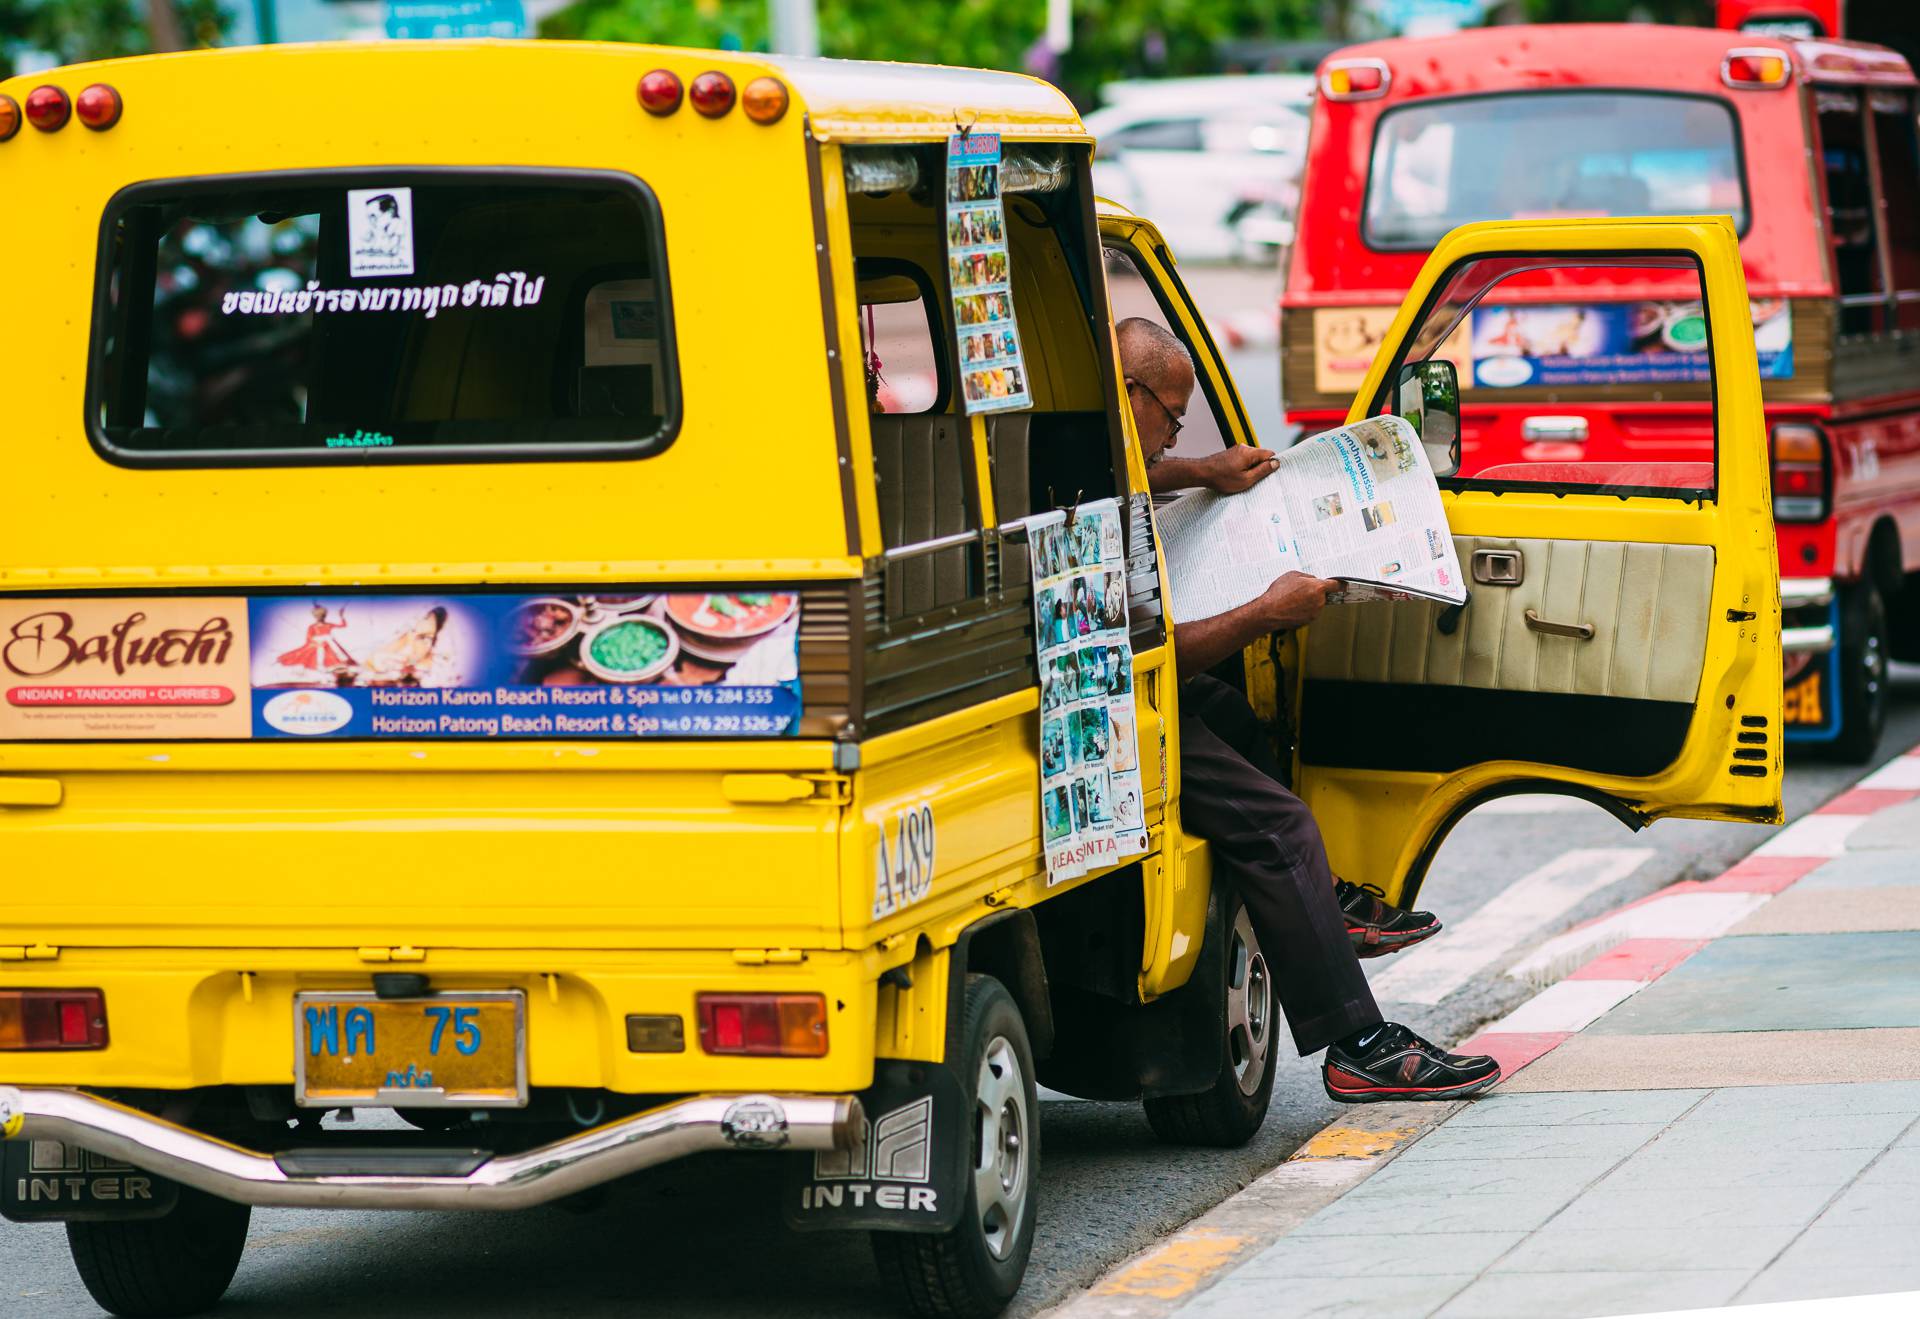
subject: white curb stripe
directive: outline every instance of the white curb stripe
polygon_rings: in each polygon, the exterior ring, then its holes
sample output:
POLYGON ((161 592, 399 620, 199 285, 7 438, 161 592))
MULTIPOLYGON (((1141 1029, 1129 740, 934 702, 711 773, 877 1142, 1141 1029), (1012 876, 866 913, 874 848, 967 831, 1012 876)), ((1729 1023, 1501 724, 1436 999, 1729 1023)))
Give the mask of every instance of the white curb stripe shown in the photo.
POLYGON ((1422 945, 1417 957, 1399 959, 1370 979, 1376 998, 1429 1005, 1438 1004, 1508 952, 1603 888, 1628 876, 1655 854, 1652 848, 1573 849, 1520 879, 1471 916, 1422 945))
POLYGON ((1806 816, 1781 830, 1752 854, 1758 856, 1831 857, 1845 853, 1847 837, 1870 817, 1866 815, 1815 814, 1806 816))
POLYGON ((1550 987, 1486 1029, 1487 1033, 1570 1033, 1582 1030, 1649 982, 1634 980, 1593 980, 1565 980, 1550 987))
POLYGON ((1594 923, 1553 938, 1509 968, 1507 975, 1522 978, 1545 971, 1554 966, 1578 966, 1629 938, 1705 939, 1719 936, 1766 903, 1771 895, 1760 893, 1713 893, 1673 894, 1621 910, 1594 923))
POLYGON ((1871 789, 1920 789, 1920 755, 1905 755, 1894 760, 1859 782, 1855 787, 1871 789))

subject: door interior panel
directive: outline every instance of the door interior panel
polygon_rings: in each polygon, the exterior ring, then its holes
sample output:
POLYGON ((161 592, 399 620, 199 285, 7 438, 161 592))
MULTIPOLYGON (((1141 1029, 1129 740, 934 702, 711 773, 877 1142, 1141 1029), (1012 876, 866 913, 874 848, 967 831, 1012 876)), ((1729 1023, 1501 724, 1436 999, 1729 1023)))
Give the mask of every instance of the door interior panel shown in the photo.
POLYGON ((1443 606, 1427 603, 1375 603, 1330 607, 1309 630, 1305 678, 1395 685, 1468 687, 1520 693, 1564 694, 1688 703, 1696 698, 1705 653, 1714 561, 1711 547, 1644 543, 1455 537, 1459 561, 1470 574, 1475 551, 1489 550, 1519 555, 1522 579, 1515 585, 1469 584, 1472 597, 1450 632, 1441 630, 1443 606), (1547 623, 1591 625, 1591 640, 1549 635, 1528 624, 1528 610, 1547 623))
POLYGON ((1627 542, 1456 537, 1459 560, 1469 574, 1477 550, 1518 556, 1521 580, 1511 585, 1472 582, 1470 603, 1453 618, 1437 603, 1375 603, 1329 608, 1308 632, 1301 734, 1302 763, 1327 767, 1448 772, 1493 759, 1533 761, 1631 777, 1651 777, 1673 762, 1683 750, 1705 656, 1714 560, 1711 547, 1627 542), (1537 622, 1591 627, 1589 639, 1552 634, 1528 624, 1529 610, 1537 622))

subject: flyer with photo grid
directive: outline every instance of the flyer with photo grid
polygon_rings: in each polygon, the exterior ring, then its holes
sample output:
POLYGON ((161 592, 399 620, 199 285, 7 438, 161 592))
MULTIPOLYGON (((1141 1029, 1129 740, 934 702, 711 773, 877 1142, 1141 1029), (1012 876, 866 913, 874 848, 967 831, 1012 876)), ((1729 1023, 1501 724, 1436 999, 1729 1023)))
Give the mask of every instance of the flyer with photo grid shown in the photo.
POLYGON ((969 414, 1030 408, 1032 403, 1014 310, 1001 188, 1002 152, 998 133, 953 134, 949 139, 947 178, 947 249, 964 411, 969 414))
POLYGON ((1041 818, 1050 885, 1124 860, 1147 850, 1119 501, 1110 499, 1030 518, 1026 522, 1033 579, 1040 683, 1041 818))

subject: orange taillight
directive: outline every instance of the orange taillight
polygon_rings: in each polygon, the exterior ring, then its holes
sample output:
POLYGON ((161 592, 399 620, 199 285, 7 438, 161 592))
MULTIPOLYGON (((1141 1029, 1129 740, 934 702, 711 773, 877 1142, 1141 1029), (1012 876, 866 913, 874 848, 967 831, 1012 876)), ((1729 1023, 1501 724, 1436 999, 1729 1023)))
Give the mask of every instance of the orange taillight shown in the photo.
POLYGON ((774 77, 759 77, 748 83, 742 95, 741 104, 746 116, 758 124, 769 125, 778 122, 786 113, 789 102, 789 93, 785 84, 774 77))
POLYGON ((11 97, 0 93, 0 143, 9 140, 17 134, 23 121, 20 104, 11 97))
POLYGON ((824 996, 816 994, 740 993, 698 994, 697 1001, 698 1029, 702 1050, 708 1054, 807 1057, 825 1056, 829 1049, 824 996))

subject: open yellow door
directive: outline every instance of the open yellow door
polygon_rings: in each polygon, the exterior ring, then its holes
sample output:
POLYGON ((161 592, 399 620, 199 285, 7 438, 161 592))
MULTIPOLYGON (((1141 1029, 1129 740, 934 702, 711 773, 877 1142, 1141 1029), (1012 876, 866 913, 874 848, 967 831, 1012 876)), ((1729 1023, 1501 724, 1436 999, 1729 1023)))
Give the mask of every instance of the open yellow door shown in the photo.
MULTIPOLYGON (((1440 472, 1457 436, 1468 448, 1467 475, 1441 479, 1452 536, 1472 598, 1463 608, 1401 603, 1331 607, 1301 640, 1289 669, 1298 730, 1296 786, 1318 817, 1336 873, 1410 904, 1446 831, 1477 803, 1513 792, 1565 792, 1597 800, 1634 826, 1665 815, 1766 822, 1781 819, 1781 668, 1778 581, 1764 426, 1747 291, 1732 223, 1718 217, 1504 222, 1464 226, 1436 247, 1393 325, 1350 411, 1349 420, 1391 411, 1415 420, 1440 472), (1504 352, 1528 368, 1567 359, 1591 318, 1634 316, 1648 306, 1706 315, 1711 381, 1691 385, 1713 418, 1714 450, 1691 462, 1587 463, 1567 444, 1534 445, 1536 460, 1475 470, 1472 427, 1459 437, 1459 406, 1524 368, 1487 363, 1504 352), (1457 357, 1473 366, 1455 386, 1457 357)), ((1680 376, 1627 361, 1604 395, 1622 409, 1657 400, 1680 376)))

